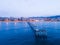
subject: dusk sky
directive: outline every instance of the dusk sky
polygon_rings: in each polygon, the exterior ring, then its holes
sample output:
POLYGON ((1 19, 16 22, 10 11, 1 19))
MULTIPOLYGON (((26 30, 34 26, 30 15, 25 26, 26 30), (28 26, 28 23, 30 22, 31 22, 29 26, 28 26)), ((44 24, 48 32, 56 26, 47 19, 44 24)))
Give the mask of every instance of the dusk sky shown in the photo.
POLYGON ((60 0, 0 0, 0 16, 4 16, 9 17, 11 16, 16 17, 22 17, 23 15, 23 17, 36 16, 49 16, 60 15, 60 0))

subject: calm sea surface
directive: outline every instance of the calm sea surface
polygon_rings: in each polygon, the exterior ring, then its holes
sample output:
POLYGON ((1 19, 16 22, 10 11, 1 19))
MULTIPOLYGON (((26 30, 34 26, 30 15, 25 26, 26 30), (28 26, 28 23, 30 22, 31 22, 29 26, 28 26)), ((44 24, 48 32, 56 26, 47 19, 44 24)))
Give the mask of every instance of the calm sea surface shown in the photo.
POLYGON ((4 22, 0 22, 0 45, 60 45, 60 22, 31 22, 31 23, 34 28, 46 30, 47 32, 47 39, 45 40, 40 40, 40 38, 35 38, 35 35, 31 28, 28 24, 27 22, 16 22, 18 23, 10 22, 8 23, 4 22))

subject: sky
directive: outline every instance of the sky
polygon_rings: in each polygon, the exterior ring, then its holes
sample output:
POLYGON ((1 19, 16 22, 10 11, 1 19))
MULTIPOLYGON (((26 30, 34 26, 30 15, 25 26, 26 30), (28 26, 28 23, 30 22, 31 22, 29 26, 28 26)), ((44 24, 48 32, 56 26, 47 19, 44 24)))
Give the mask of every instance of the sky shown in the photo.
POLYGON ((5 17, 3 16, 8 17, 31 17, 34 16, 32 17, 39 16, 51 16, 60 15, 60 0, 0 0, 0 16, 1 16, 5 17))

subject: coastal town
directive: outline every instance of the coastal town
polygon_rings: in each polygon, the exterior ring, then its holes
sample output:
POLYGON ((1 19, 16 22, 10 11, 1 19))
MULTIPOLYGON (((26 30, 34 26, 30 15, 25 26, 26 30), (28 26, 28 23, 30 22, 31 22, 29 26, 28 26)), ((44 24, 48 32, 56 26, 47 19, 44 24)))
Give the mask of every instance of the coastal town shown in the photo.
POLYGON ((36 21, 34 22, 39 21, 60 21, 60 16, 54 16, 52 17, 28 17, 28 18, 26 17, 22 17, 18 18, 14 17, 0 17, 0 22, 3 21, 7 22, 12 21, 16 22, 25 21, 29 21, 33 22, 36 21))

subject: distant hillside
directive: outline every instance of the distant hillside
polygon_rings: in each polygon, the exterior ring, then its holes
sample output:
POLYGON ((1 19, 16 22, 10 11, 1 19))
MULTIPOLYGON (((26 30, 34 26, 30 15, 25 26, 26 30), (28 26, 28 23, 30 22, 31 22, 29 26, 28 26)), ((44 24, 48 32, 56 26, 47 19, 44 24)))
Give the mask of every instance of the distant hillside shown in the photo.
POLYGON ((52 16, 46 17, 29 17, 32 18, 60 18, 60 15, 56 16, 52 16))
POLYGON ((60 18, 60 15, 56 16, 51 16, 48 18, 60 18))

